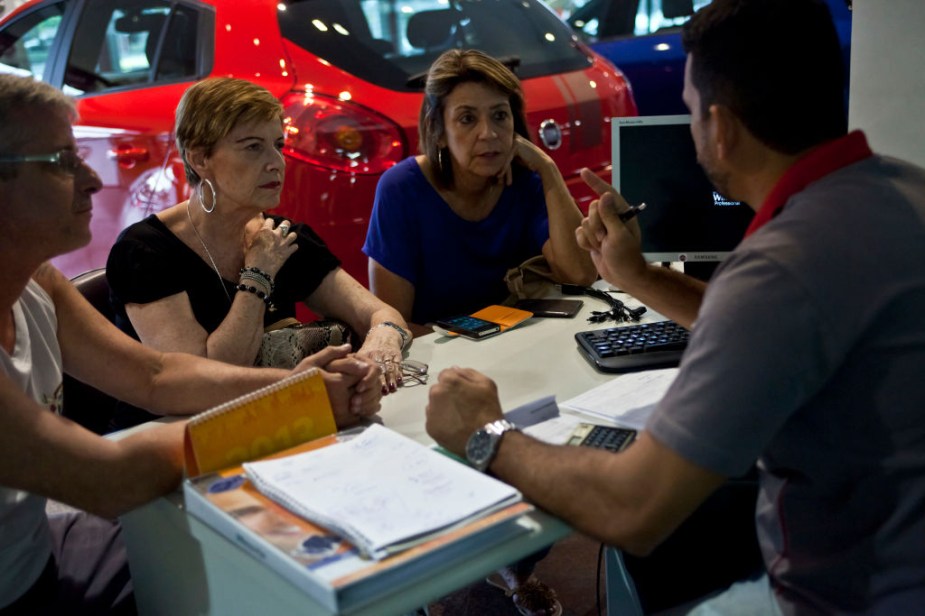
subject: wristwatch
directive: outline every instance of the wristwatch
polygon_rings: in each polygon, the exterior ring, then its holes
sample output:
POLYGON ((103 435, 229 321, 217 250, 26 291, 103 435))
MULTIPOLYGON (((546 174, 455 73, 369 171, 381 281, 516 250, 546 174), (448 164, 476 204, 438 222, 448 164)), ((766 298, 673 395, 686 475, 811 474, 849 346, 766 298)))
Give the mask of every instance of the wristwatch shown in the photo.
POLYGON ((518 429, 514 424, 504 418, 489 423, 472 434, 466 444, 466 456, 471 465, 481 472, 485 472, 496 455, 501 439, 505 432, 518 429))

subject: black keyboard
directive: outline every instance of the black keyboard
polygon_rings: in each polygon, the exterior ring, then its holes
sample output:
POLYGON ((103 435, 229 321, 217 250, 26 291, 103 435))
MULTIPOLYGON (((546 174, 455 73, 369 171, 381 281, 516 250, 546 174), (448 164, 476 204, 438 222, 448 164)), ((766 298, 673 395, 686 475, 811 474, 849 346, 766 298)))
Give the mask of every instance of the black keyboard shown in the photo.
POLYGON ((678 364, 689 337, 689 332, 673 321, 638 324, 580 332, 575 334, 581 353, 599 370, 605 372, 625 372, 664 367, 672 367, 678 364))

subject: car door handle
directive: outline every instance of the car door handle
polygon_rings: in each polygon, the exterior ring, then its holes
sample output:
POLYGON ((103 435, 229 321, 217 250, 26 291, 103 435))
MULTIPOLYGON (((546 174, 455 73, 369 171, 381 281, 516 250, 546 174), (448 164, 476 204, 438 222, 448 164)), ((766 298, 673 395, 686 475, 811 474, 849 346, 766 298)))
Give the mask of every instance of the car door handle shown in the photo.
POLYGON ((149 161, 150 155, 148 148, 137 146, 130 144, 118 144, 115 149, 108 152, 109 158, 116 160, 119 165, 126 168, 132 168, 138 163, 149 161))

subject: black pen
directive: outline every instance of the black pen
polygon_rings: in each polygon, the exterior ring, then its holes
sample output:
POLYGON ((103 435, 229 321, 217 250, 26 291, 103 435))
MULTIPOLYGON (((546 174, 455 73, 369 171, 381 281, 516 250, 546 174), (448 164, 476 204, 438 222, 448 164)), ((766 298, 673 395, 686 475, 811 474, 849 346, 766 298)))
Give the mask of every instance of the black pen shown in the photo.
POLYGON ((640 212, 646 208, 646 203, 644 202, 634 206, 632 206, 627 210, 619 214, 619 219, 623 222, 628 222, 633 218, 640 212))

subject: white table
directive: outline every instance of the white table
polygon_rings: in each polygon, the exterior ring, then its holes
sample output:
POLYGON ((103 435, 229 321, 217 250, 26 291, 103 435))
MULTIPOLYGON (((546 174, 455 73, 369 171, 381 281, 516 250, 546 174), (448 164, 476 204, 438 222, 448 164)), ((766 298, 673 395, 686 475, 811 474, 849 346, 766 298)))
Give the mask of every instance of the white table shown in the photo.
MULTIPOLYGON (((121 517, 141 615, 232 614, 329 614, 326 609, 212 529, 185 513, 180 493, 158 500, 121 517)), ((560 402, 613 378, 596 371, 579 353, 573 336, 576 331, 611 326, 613 322, 593 325, 585 321, 592 310, 607 309, 602 301, 585 297, 582 312, 574 319, 533 319, 500 335, 480 341, 431 335, 414 340, 407 357, 429 364, 430 383, 442 369, 455 365, 477 368, 497 382, 502 405, 506 410, 547 395, 555 395, 560 402)), ((539 510, 531 515, 534 531, 495 546, 461 566, 435 572, 415 582, 414 587, 385 597, 357 613, 382 614, 402 614, 466 585, 507 564, 551 544, 572 532, 566 524, 539 510)), ((422 443, 433 444, 424 427, 428 385, 419 385, 402 389, 384 398, 380 415, 384 425, 422 443)), ((643 321, 661 320, 660 315, 648 313, 643 321)))

